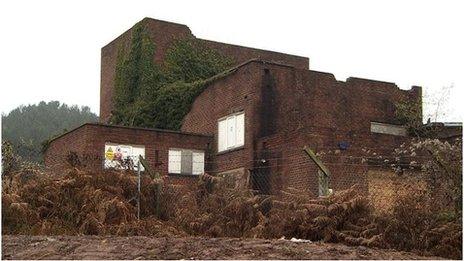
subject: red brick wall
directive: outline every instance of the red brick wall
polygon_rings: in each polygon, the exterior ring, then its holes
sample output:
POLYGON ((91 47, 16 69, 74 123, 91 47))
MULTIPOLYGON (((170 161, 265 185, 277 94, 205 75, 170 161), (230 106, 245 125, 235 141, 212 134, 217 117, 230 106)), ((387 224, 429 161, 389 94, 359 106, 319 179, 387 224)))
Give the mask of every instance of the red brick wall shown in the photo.
POLYGON ((241 67, 234 73, 213 83, 201 94, 197 98, 194 102, 190 111, 183 120, 183 124, 181 130, 184 131, 214 135, 212 146, 212 158, 213 164, 210 172, 215 173, 243 167, 247 169, 253 167, 253 155, 255 150, 253 142, 257 131, 257 109, 260 93, 259 91, 260 75, 256 73, 256 64, 253 63, 248 66, 241 67), (218 153, 217 138, 218 119, 243 110, 245 114, 245 143, 243 148, 225 153, 218 153))
POLYGON ((60 174, 70 166, 66 163, 66 158, 70 152, 83 152, 87 150, 88 146, 89 129, 87 125, 83 125, 53 140, 49 145, 44 155, 44 163, 47 169, 56 174, 60 174))
POLYGON ((218 51, 224 55, 232 58, 238 64, 245 62, 251 59, 257 59, 290 65, 297 68, 305 69, 309 69, 309 58, 305 57, 276 52, 241 46, 229 44, 207 40, 201 39, 197 39, 207 46, 218 51))
MULTIPOLYGON (((121 46, 129 47, 132 27, 110 43, 102 48, 101 53, 101 75, 100 98, 100 122, 108 122, 113 108, 113 94, 116 60, 118 51, 121 46)), ((259 58, 293 65, 298 68, 308 69, 309 65, 309 58, 263 50, 222 43, 201 39, 198 40, 210 47, 217 50, 223 54, 228 56, 234 60, 236 64, 255 58, 259 58)), ((149 18, 146 18, 141 21, 146 25, 148 32, 156 46, 154 61, 161 64, 168 49, 176 40, 190 37, 195 38, 188 27, 185 25, 162 21, 149 18)))
MULTIPOLYGON (((241 150, 212 156, 216 162, 212 170, 218 172, 241 167, 250 168, 261 168, 259 160, 268 158, 272 171, 271 180, 277 185, 274 190, 289 187, 309 189, 317 195, 316 169, 302 150, 305 144, 318 151, 334 151, 338 149, 338 143, 344 141, 350 144, 349 149, 325 160, 332 172, 332 185, 337 189, 347 188, 354 184, 366 185, 365 178, 368 165, 360 163, 362 148, 375 148, 379 153, 390 154, 393 149, 410 138, 379 134, 370 134, 370 122, 375 121, 395 124, 394 103, 405 97, 420 99, 420 88, 414 88, 410 91, 400 90, 395 84, 361 79, 351 78, 344 82, 337 81, 332 74, 297 69, 282 65, 255 61, 242 66, 233 74, 217 81, 205 90, 195 101, 190 112, 184 119, 182 130, 217 135, 217 119, 241 109, 245 109, 245 148, 241 150)), ((216 136, 212 152, 217 152, 216 136)))
MULTIPOLYGON (((205 162, 210 163, 208 148, 213 139, 209 136, 149 129, 121 127, 96 124, 86 124, 54 140, 50 145, 45 154, 45 164, 50 171, 57 172, 61 171, 66 168, 64 160, 68 152, 73 151, 77 153, 88 167, 95 169, 101 169, 103 164, 105 142, 130 145, 140 145, 145 146, 145 157, 149 163, 153 170, 157 171, 164 175, 168 174, 168 152, 169 148, 180 148, 200 150, 205 151, 205 162), (156 160, 156 153, 158 153, 158 157, 156 160)), ((171 175, 171 179, 180 182, 186 182, 196 179, 189 177, 171 175)), ((209 164, 205 164, 207 169, 209 164)))
POLYGON ((345 82, 337 81, 332 74, 297 69, 275 65, 268 65, 273 79, 276 109, 273 115, 267 116, 275 119, 276 129, 288 135, 303 133, 312 133, 322 136, 320 144, 314 144, 314 146, 336 146, 340 139, 361 146, 372 146, 380 142, 395 143, 401 142, 405 138, 396 136, 377 134, 371 134, 370 129, 371 121, 394 124, 398 124, 395 118, 395 104, 404 98, 412 100, 420 99, 420 87, 414 87, 410 90, 401 90, 395 84, 356 78, 350 78, 345 82))
POLYGON ((367 165, 361 163, 362 148, 369 148, 385 155, 390 155, 393 149, 410 138, 379 134, 371 134, 370 129, 370 122, 374 121, 395 124, 394 104, 403 98, 420 99, 420 88, 414 88, 409 91, 401 90, 394 84, 370 80, 351 78, 344 82, 337 81, 332 74, 297 69, 274 65, 268 65, 273 81, 276 100, 275 105, 278 109, 269 117, 274 119, 278 133, 267 142, 267 146, 271 146, 285 159, 277 171, 283 175, 281 187, 309 187, 312 192, 317 194, 317 188, 316 169, 307 156, 303 153, 302 148, 306 145, 317 151, 337 151, 339 142, 348 142, 351 146, 345 151, 339 150, 338 154, 326 157, 324 161, 332 172, 331 183, 332 187, 336 189, 343 189, 355 184, 361 184, 366 191, 366 177, 367 165))

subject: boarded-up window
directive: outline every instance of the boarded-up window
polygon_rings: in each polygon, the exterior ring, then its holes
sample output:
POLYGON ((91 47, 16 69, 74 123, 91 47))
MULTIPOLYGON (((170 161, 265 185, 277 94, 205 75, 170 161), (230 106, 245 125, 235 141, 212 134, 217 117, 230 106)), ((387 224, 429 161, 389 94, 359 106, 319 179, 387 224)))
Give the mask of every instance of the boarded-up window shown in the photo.
POLYGON ((373 122, 371 122, 371 132, 374 133, 386 134, 390 135, 403 136, 407 136, 407 131, 405 127, 400 125, 395 125, 383 123, 373 122))
POLYGON ((226 117, 219 120, 218 125, 218 152, 219 152, 235 148, 240 147, 244 145, 245 130, 245 119, 244 112, 240 112, 226 117))
POLYGON ((204 151, 199 151, 183 149, 169 149, 169 160, 168 169, 169 173, 174 174, 178 174, 199 175, 204 173, 204 151))
POLYGON ((227 121, 225 120, 221 120, 223 121, 219 121, 218 128, 218 151, 223 151, 227 149, 227 121))
POLYGON ((193 152, 192 157, 192 174, 197 175, 203 174, 204 172, 204 153, 202 152, 193 152))
POLYGON ((168 169, 169 173, 181 173, 181 150, 169 150, 169 158, 168 169))
POLYGON ((236 117, 234 116, 227 118, 227 142, 228 148, 231 148, 235 146, 236 142, 236 117))
POLYGON ((236 146, 243 146, 244 144, 244 128, 245 124, 244 119, 244 115, 243 113, 236 115, 236 146))

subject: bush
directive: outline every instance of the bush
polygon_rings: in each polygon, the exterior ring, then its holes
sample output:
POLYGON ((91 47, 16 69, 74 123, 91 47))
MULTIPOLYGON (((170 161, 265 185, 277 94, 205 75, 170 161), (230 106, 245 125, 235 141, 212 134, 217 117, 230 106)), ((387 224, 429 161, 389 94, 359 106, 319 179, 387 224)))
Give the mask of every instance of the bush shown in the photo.
POLYGON ((10 142, 4 141, 3 140, 1 148, 2 160, 2 178, 7 176, 11 176, 14 172, 19 170, 21 158, 17 155, 14 152, 13 147, 10 142))
POLYGON ((449 258, 458 259, 462 258, 462 218, 449 213, 446 209, 437 210, 435 206, 437 203, 427 190, 419 189, 415 188, 414 184, 405 184, 410 193, 396 195, 392 214, 382 218, 383 222, 380 223, 384 234, 384 238, 385 246, 401 250, 411 251, 412 250, 425 254, 441 256, 449 258))

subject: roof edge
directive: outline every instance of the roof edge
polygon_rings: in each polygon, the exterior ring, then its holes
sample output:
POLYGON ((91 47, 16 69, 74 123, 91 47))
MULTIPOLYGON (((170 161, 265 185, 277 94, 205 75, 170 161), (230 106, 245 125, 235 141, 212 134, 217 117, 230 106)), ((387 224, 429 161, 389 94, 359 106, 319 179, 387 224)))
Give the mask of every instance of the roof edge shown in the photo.
POLYGON ((114 128, 127 129, 138 130, 149 131, 166 133, 177 134, 196 136, 207 137, 213 137, 213 135, 204 134, 189 132, 178 131, 172 130, 153 128, 137 127, 118 125, 114 125, 96 122, 90 122, 88 123, 84 123, 81 125, 69 131, 63 133, 50 139, 49 142, 52 142, 66 135, 86 126, 95 126, 109 128, 114 128))
POLYGON ((305 56, 298 55, 285 53, 283 52, 276 51, 265 49, 264 49, 253 47, 243 45, 235 44, 228 43, 211 40, 202 38, 195 38, 198 40, 203 41, 210 42, 214 43, 227 45, 235 47, 251 49, 251 50, 262 51, 277 54, 281 54, 297 58, 303 58, 308 60, 309 63, 310 58, 305 56))
MULTIPOLYGON (((226 77, 234 73, 239 69, 248 65, 252 63, 257 63, 265 65, 267 64, 284 67, 294 69, 296 69, 296 67, 287 64, 270 61, 265 60, 256 58, 254 58, 241 63, 223 71, 217 74, 203 80, 198 80, 204 82, 208 85, 226 77)), ((303 70, 307 70, 305 69, 300 69, 303 70)))
POLYGON ((138 21, 127 29, 122 33, 102 47, 101 46, 101 50, 102 50, 110 46, 116 44, 117 40, 121 38, 128 33, 138 24, 146 24, 152 22, 165 24, 173 26, 183 27, 187 28, 190 33, 194 36, 190 28, 185 24, 156 19, 149 17, 144 17, 144 18, 138 21))
POLYGON ((96 123, 86 123, 87 125, 100 126, 100 127, 115 128, 130 129, 139 130, 150 131, 167 133, 178 134, 207 137, 213 137, 213 135, 190 132, 186 132, 173 130, 154 128, 140 127, 127 126, 119 125, 114 125, 102 123, 94 122, 96 123))

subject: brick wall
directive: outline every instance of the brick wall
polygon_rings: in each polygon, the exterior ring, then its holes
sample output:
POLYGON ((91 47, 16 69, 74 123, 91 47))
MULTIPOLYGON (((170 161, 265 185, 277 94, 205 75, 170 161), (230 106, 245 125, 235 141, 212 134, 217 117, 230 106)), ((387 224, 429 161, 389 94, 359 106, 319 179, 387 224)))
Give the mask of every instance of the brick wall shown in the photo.
POLYGON ((275 120, 275 127, 278 131, 277 137, 273 137, 266 145, 271 146, 281 154, 285 162, 280 166, 278 171, 283 177, 279 184, 283 187, 301 187, 308 186, 313 193, 317 194, 317 182, 314 165, 309 163, 309 158, 301 151, 302 147, 306 145, 317 151, 338 151, 338 154, 323 160, 332 172, 331 183, 334 189, 344 189, 356 184, 360 184, 362 189, 367 190, 366 181, 367 165, 362 165, 359 158, 362 153, 362 148, 369 148, 376 151, 381 155, 390 155, 393 149, 410 138, 406 137, 378 134, 371 134, 370 129, 370 122, 374 121, 394 124, 398 123, 395 118, 394 104, 403 99, 420 100, 420 87, 414 87, 410 90, 400 90, 395 84, 364 79, 350 78, 345 82, 337 81, 332 74, 306 70, 302 70, 276 65, 266 65, 272 76, 272 86, 266 89, 274 91, 276 109, 273 115, 266 115, 275 120), (339 150, 338 145, 341 141, 349 144, 348 150, 339 150))
POLYGON ((257 129, 257 109, 260 98, 259 85, 259 80, 260 76, 256 74, 256 64, 253 63, 248 66, 239 67, 238 70, 224 78, 218 80, 210 85, 206 89, 194 102, 190 111, 183 120, 182 131, 208 134, 214 136, 212 144, 212 161, 214 162, 211 171, 214 173, 240 168, 248 169, 253 167, 254 142, 257 129), (218 153, 217 137, 218 119, 243 110, 245 114, 245 143, 243 148, 224 153, 218 153))
POLYGON ((367 190, 365 179, 368 165, 351 162, 350 156, 359 158, 363 148, 373 148, 384 154, 390 154, 393 149, 410 138, 406 137, 370 133, 370 121, 395 124, 394 103, 402 99, 420 99, 420 87, 414 87, 410 90, 400 90, 395 84, 356 78, 350 78, 345 82, 337 81, 332 74, 298 69, 286 65, 257 61, 252 61, 242 66, 234 73, 211 84, 195 101, 190 112, 184 119, 182 130, 217 135, 217 125, 218 119, 239 110, 245 110, 245 145, 243 149, 227 153, 217 154, 216 136, 213 143, 213 158, 216 162, 211 170, 219 172, 242 167, 249 169, 263 169, 261 159, 267 159, 266 168, 271 170, 271 181, 274 191, 289 187, 308 189, 317 195, 316 169, 302 150, 305 144, 317 151, 338 150, 337 156, 325 160, 332 172, 332 185, 337 189, 347 188, 355 184, 361 184, 367 190), (339 142, 348 142, 349 148, 343 151, 338 149, 339 142))
MULTIPOLYGON (((290 64, 298 68, 308 69, 309 65, 309 58, 252 48, 216 42, 202 39, 197 39, 186 25, 179 24, 157 20, 149 18, 145 18, 141 22, 146 25, 147 30, 153 41, 156 47, 154 61, 160 64, 163 62, 165 54, 169 47, 178 39, 193 38, 229 57, 234 60, 236 64, 255 58, 259 58, 267 60, 290 64)), ((116 60, 118 51, 121 46, 129 47, 131 35, 131 28, 101 49, 101 75, 100 98, 100 122, 108 122, 113 108, 113 94, 116 60)))
POLYGON ((83 153, 88 149, 88 145, 89 129, 86 124, 71 131, 66 133, 51 141, 44 155, 44 163, 47 169, 51 171, 55 174, 62 174, 63 171, 69 167, 67 161, 67 157, 70 152, 79 152, 83 153))
MULTIPOLYGON (((105 145, 106 142, 129 145, 141 145, 145 147, 145 156, 151 168, 167 177, 168 169, 168 152, 169 148, 179 148, 201 150, 205 151, 205 168, 209 169, 209 147, 212 140, 211 136, 161 130, 125 127, 96 124, 85 124, 70 132, 59 137, 52 141, 45 154, 45 164, 51 172, 58 173, 67 168, 65 159, 68 153, 72 151, 77 153, 85 166, 94 169, 102 169, 105 145)), ((194 181, 196 176, 182 176, 173 174, 169 176, 169 180, 177 183, 194 181)))
POLYGON ((252 59, 256 59, 275 62, 278 63, 290 65, 296 68, 309 69, 309 58, 305 57, 276 52, 253 48, 229 44, 207 40, 197 38, 199 41, 210 48, 218 51, 224 55, 230 57, 234 60, 236 64, 242 63, 252 59))

